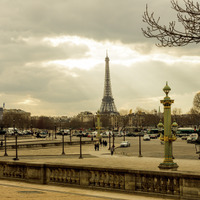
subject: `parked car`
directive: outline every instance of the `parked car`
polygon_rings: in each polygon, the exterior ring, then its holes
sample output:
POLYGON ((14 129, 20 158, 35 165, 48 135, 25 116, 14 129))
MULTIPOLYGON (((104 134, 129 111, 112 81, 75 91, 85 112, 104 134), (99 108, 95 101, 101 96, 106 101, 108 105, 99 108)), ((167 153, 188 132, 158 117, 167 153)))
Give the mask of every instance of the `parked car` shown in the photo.
POLYGON ((191 134, 191 135, 187 137, 187 143, 195 143, 196 142, 198 138, 198 134, 196 133, 195 133, 191 134))
POLYGON ((148 134, 145 134, 143 137, 143 141, 150 141, 151 138, 150 137, 148 134))
POLYGON ((36 135, 37 138, 46 138, 47 137, 47 133, 45 132, 37 132, 36 135))
POLYGON ((121 141, 120 147, 130 147, 130 143, 127 141, 123 141, 122 143, 121 141))
POLYGON ((183 140, 187 140, 187 136, 182 136, 181 139, 183 140))

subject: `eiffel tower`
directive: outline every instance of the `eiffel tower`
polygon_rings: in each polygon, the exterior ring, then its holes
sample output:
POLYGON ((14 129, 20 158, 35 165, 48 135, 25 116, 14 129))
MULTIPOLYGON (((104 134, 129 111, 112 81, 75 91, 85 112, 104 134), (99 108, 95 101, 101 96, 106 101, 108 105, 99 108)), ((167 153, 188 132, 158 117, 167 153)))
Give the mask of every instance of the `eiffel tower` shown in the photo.
POLYGON ((114 98, 112 97, 111 84, 110 76, 109 63, 109 58, 107 54, 107 52, 106 51, 105 66, 105 75, 104 90, 104 94, 101 105, 100 110, 100 114, 120 114, 117 111, 114 101, 114 98))

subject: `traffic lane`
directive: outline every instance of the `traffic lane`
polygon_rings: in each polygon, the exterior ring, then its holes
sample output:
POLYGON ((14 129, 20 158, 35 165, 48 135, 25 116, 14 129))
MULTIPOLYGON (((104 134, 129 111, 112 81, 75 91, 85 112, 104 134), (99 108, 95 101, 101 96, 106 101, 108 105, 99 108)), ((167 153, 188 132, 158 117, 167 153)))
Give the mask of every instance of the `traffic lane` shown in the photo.
MULTIPOLYGON (((196 154, 195 145, 193 144, 187 143, 187 141, 180 138, 176 138, 178 139, 173 143, 173 153, 175 158, 180 159, 198 159, 198 154, 196 154)), ((149 141, 143 141, 143 137, 141 137, 141 150, 142 154, 144 157, 148 157, 163 158, 164 156, 164 146, 159 139, 152 139, 149 141)), ((116 137, 115 140, 115 148, 116 146, 115 153, 117 154, 131 156, 138 156, 139 154, 139 137, 126 137, 126 139, 125 140, 130 142, 130 147, 122 148, 119 147, 121 142, 123 141, 123 137, 116 137)))

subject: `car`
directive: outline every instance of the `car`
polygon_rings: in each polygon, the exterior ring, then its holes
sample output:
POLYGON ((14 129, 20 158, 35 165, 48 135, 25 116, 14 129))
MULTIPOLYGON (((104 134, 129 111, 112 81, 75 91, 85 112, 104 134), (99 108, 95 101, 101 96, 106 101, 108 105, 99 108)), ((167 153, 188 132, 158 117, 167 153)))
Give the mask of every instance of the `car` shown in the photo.
POLYGON ((130 147, 130 143, 127 141, 123 141, 122 143, 121 141, 120 147, 130 147))
POLYGON ((36 134, 36 138, 46 138, 47 137, 47 133, 45 132, 37 132, 36 134))
POLYGON ((198 138, 198 134, 196 133, 195 133, 191 134, 191 135, 187 137, 187 143, 195 143, 196 142, 198 138))
POLYGON ((181 139, 183 140, 187 140, 187 136, 182 136, 181 139))
POLYGON ((137 134, 135 133, 130 133, 130 132, 125 135, 128 137, 136 137, 137 134))
POLYGON ((150 137, 148 134, 145 134, 143 137, 143 141, 150 141, 151 138, 150 137))

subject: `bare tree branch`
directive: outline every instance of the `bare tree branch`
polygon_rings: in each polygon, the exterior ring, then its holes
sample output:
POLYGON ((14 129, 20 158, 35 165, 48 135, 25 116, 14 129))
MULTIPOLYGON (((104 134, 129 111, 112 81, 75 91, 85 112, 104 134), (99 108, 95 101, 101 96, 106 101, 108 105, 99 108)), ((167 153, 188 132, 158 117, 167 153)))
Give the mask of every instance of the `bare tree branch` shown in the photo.
POLYGON ((164 25, 159 25, 160 17, 157 19, 154 18, 154 13, 149 14, 148 10, 148 6, 146 6, 146 10, 144 13, 143 18, 143 22, 147 23, 148 25, 146 30, 142 29, 142 31, 145 37, 150 38, 155 38, 160 42, 156 45, 160 47, 164 47, 169 46, 169 47, 176 46, 184 46, 190 43, 194 43, 198 44, 200 41, 200 7, 199 3, 194 4, 193 1, 189 0, 184 0, 185 5, 185 9, 180 6, 179 7, 178 1, 172 0, 171 2, 173 10, 177 11, 177 15, 178 23, 181 23, 183 27, 183 31, 180 31, 175 28, 176 27, 176 23, 175 21, 169 22, 169 23, 168 27, 164 25))

